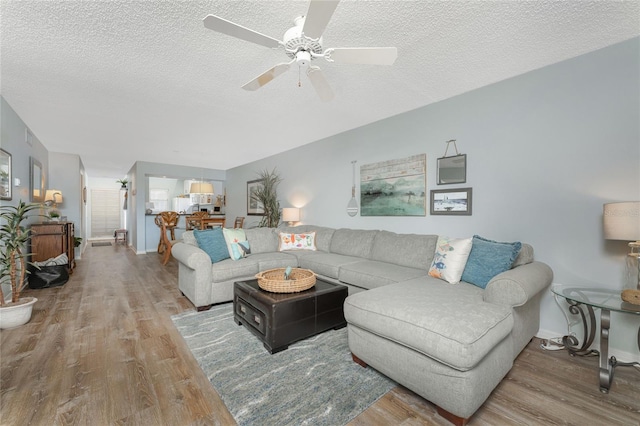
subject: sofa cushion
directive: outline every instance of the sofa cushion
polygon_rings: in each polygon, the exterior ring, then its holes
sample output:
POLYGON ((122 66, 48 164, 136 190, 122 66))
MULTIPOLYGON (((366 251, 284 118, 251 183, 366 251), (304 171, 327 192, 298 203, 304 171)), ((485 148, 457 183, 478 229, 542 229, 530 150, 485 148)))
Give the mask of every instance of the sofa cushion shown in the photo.
POLYGON ((252 260, 258 263, 259 272, 271 269, 280 268, 285 268, 289 266, 294 267, 298 267, 298 262, 296 257, 289 254, 291 252, 273 252, 269 253, 263 253, 251 255, 252 260))
POLYGON ((226 242, 221 228, 215 228, 211 230, 195 230, 193 234, 200 248, 208 254, 213 264, 214 263, 219 262, 230 257, 226 242))
POLYGON ((377 287, 389 284, 423 276, 427 273, 425 269, 412 268, 379 261, 364 260, 364 261, 344 265, 339 268, 339 280, 344 283, 367 289, 371 289, 377 287))
POLYGON ((343 255, 363 258, 367 259, 370 257, 373 241, 376 235, 380 231, 374 230, 356 230, 343 228, 335 231, 331 239, 330 252, 343 255))
POLYGON ((462 276, 462 280, 480 287, 485 288, 490 280, 495 276, 502 272, 509 270, 512 266, 517 257, 522 245, 520 242, 508 243, 489 240, 476 235, 473 238, 473 244, 464 272, 462 276))
POLYGON ((182 241, 186 244, 192 245, 193 246, 198 246, 197 240, 196 240, 194 235, 194 231, 190 230, 192 231, 185 231, 182 235, 182 241))
POLYGON ((212 264, 212 282, 223 282, 242 277, 253 276, 259 272, 259 265, 256 257, 253 255, 236 261, 228 259, 212 264))
POLYGON ((514 268, 534 262, 534 250, 532 246, 523 242, 521 249, 516 259, 510 268, 514 268))
POLYGON ((429 275, 435 278, 442 279, 452 284, 457 284, 460 280, 466 265, 472 245, 472 238, 462 239, 454 239, 440 235, 437 240, 436 249, 431 266, 429 270, 429 275))
POLYGON ((384 338, 401 344, 460 371, 470 370, 476 365, 499 343, 510 334, 514 324, 511 307, 482 302, 482 289, 463 283, 453 286, 431 277, 424 277, 392 284, 351 295, 345 300, 344 311, 347 322, 384 338))
POLYGON ((264 227, 262 228, 255 228, 245 229, 245 235, 250 244, 252 253, 254 254, 268 252, 276 252, 278 249, 278 237, 273 228, 268 228, 264 227))
POLYGON ((437 236, 433 235, 401 234, 385 231, 379 231, 376 235, 373 244, 370 259, 408 267, 424 269, 426 272, 431 264, 435 251, 437 236))
POLYGON ((341 266, 362 261, 362 259, 357 257, 348 256, 332 253, 317 252, 308 252, 312 255, 300 256, 298 258, 299 266, 302 268, 311 270, 317 274, 325 276, 334 279, 338 279, 339 275, 339 270, 341 266))

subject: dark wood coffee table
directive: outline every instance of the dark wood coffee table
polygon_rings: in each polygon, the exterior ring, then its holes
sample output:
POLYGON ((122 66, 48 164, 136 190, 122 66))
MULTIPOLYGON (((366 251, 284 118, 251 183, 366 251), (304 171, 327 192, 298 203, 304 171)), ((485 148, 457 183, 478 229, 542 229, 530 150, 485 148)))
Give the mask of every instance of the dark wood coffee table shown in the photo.
POLYGON ((271 293, 260 289, 257 279, 234 282, 234 320, 239 325, 243 324, 262 341, 266 349, 272 354, 287 349, 290 344, 331 329, 337 329, 347 326, 344 316, 343 305, 348 293, 347 287, 317 279, 314 287, 305 291, 297 293, 271 293))

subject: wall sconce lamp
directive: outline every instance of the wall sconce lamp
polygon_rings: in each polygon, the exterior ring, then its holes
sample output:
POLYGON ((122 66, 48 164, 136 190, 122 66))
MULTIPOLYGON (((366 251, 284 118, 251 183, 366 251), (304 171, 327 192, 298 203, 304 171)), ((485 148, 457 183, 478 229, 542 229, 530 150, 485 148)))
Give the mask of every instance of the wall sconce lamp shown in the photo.
POLYGON ((62 204, 63 202, 63 198, 62 194, 59 190, 53 189, 48 189, 45 194, 45 205, 49 206, 53 206, 54 208, 58 208, 58 204, 62 204))
POLYGON ((630 252, 627 255, 635 259, 638 274, 635 288, 623 290, 621 296, 624 301, 634 304, 640 305, 640 201, 638 202, 620 202, 604 204, 603 215, 604 238, 610 240, 618 240, 629 241, 630 252))
POLYGON ((282 219, 284 222, 288 222, 288 226, 293 226, 294 223, 299 221, 300 219, 300 209, 298 208, 283 208, 282 211, 282 219))

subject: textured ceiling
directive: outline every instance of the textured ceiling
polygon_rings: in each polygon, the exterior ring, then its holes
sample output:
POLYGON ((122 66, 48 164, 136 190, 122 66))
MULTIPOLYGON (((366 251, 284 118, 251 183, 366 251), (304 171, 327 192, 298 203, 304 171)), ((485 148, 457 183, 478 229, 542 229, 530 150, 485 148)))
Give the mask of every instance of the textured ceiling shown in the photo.
POLYGON ((322 103, 303 73, 299 88, 297 69, 288 72, 254 93, 239 87, 287 57, 281 50, 273 50, 204 29, 202 18, 212 13, 280 40, 295 18, 306 13, 308 2, 291 1, 1 1, 1 35, 0 92, 49 151, 79 154, 90 176, 122 177, 137 160, 212 168, 224 170, 357 127, 640 35, 640 1, 342 1, 324 33, 324 47, 397 46, 399 58, 392 67, 319 62, 336 95, 334 101, 322 103))

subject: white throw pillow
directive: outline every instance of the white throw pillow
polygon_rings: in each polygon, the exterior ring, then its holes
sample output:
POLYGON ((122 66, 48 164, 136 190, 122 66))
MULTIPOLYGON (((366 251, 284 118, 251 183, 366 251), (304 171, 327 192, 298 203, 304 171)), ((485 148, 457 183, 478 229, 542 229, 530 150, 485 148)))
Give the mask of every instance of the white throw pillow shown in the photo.
POLYGON ((312 232, 296 234, 294 233, 279 233, 279 251, 294 250, 317 250, 315 242, 316 231, 312 232))
POLYGON ((242 229, 232 229, 224 228, 223 231, 224 238, 226 242, 229 255, 233 260, 238 260, 246 255, 245 251, 239 250, 237 246, 235 252, 234 249, 233 244, 238 244, 245 241, 247 250, 249 246, 244 230, 242 229))
POLYGON ((433 261, 429 270, 429 275, 436 278, 442 279, 452 284, 459 283, 472 247, 472 238, 462 239, 453 239, 443 236, 439 236, 437 241, 436 250, 433 261))

